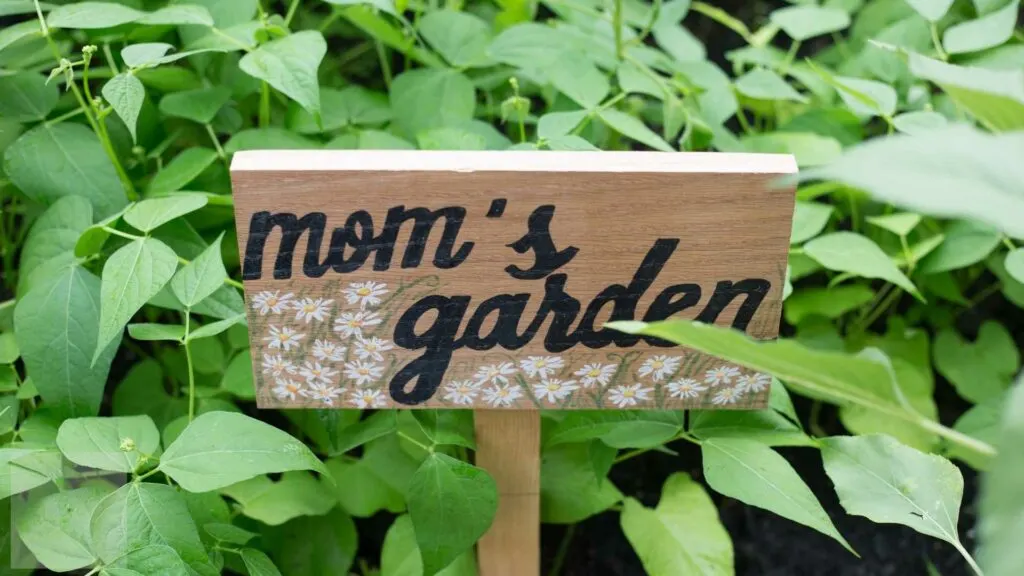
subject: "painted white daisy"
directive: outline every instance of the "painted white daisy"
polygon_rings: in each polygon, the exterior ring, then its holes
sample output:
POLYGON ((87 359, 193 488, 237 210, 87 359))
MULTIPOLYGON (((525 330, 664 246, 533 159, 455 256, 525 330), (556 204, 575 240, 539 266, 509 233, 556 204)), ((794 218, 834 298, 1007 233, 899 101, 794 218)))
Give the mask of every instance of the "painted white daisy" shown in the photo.
POLYGON ((516 369, 512 362, 502 362, 498 363, 479 367, 476 373, 473 377, 478 384, 488 383, 497 384, 508 384, 510 376, 516 374, 516 369))
POLYGON ((508 407, 515 404, 516 400, 522 397, 522 391, 517 386, 511 385, 496 385, 489 388, 484 391, 484 399, 491 407, 500 407, 498 406, 508 407))
POLYGON ((268 347, 276 349, 282 349, 287 352, 293 347, 298 346, 299 342, 305 335, 297 332, 292 328, 285 326, 279 327, 270 324, 269 329, 271 335, 262 339, 269 342, 268 347))
POLYGON ((286 309, 290 307, 293 293, 286 293, 281 295, 279 290, 275 291, 261 291, 254 296, 252 302, 252 307, 262 315, 266 315, 269 313, 279 314, 286 309))
POLYGON ((562 380, 553 378, 551 379, 544 378, 541 382, 534 385, 533 391, 535 396, 540 400, 546 400, 550 403, 554 404, 568 396, 579 387, 574 380, 562 380))
POLYGON ((520 368, 531 377, 538 376, 542 378, 546 378, 565 366, 562 358, 557 356, 529 356, 525 359, 520 361, 520 368))
POLYGON ((383 370, 383 366, 370 362, 356 361, 346 362, 344 376, 355 381, 358 386, 363 386, 376 380, 381 377, 383 370))
POLYGON ((605 386, 609 383, 616 370, 616 366, 611 364, 605 364, 594 363, 585 365, 573 374, 579 378, 583 385, 588 388, 595 386, 593 385, 605 386))
POLYGON ((384 408, 387 404, 387 399, 380 390, 372 389, 352 390, 349 399, 349 403, 361 409, 374 408, 384 408))
POLYGON ((759 373, 758 373, 740 375, 737 379, 737 387, 746 392, 760 392, 769 386, 771 380, 770 375, 759 373))
POLYGON ((295 321, 304 320, 308 325, 311 320, 323 321, 328 312, 328 308, 333 302, 332 298, 325 300, 321 298, 304 298, 295 302, 292 307, 296 312, 295 321))
POLYGON ((296 400, 296 395, 301 393, 301 385, 294 380, 287 378, 277 378, 275 381, 275 385, 271 392, 280 400, 296 400))
POLYGON ((637 383, 630 385, 623 385, 617 386, 611 389, 609 395, 609 400, 619 408, 624 408, 630 406, 636 406, 639 401, 644 401, 649 400, 648 394, 655 389, 651 387, 643 388, 641 383, 637 383))
POLYGON ((734 404, 742 397, 744 392, 737 386, 735 387, 724 387, 719 389, 714 396, 712 400, 713 404, 717 405, 734 404))
POLYGON ((350 283, 348 288, 342 291, 348 304, 359 304, 360 308, 364 309, 368 306, 375 306, 381 303, 381 297, 388 292, 386 283, 378 283, 371 281, 357 283, 350 283))
POLYGON ((326 366, 322 366, 319 362, 311 362, 307 361, 302 368, 299 369, 299 375, 306 379, 307 383, 311 385, 319 383, 324 385, 331 384, 334 377, 338 375, 338 371, 326 366))
POLYGON ((310 383, 308 389, 304 389, 300 391, 301 395, 307 398, 321 401, 327 405, 334 405, 334 398, 341 395, 343 391, 341 388, 322 383, 310 383))
POLYGON ((469 405, 473 403, 479 391, 480 383, 476 383, 471 380, 462 380, 460 381, 454 381, 447 383, 444 387, 444 394, 443 399, 461 405, 469 405))
POLYGON ((346 347, 327 340, 316 339, 313 348, 313 355, 317 360, 326 361, 343 361, 346 347))
POLYGON ((377 313, 364 311, 357 311, 353 312, 344 312, 335 319, 333 330, 341 334, 345 339, 354 336, 362 336, 362 329, 372 326, 379 325, 382 320, 377 313))
POLYGON ((702 385, 696 380, 689 378, 683 378, 669 383, 667 387, 671 397, 682 398, 697 398, 701 392, 705 391, 707 387, 702 385))
POLYGON ((371 358, 377 361, 382 361, 384 357, 382 353, 394 349, 393 345, 387 340, 382 339, 375 337, 365 339, 359 336, 355 343, 355 351, 358 358, 363 360, 371 358))
POLYGON ((727 366, 716 367, 705 372, 704 383, 713 386, 717 386, 723 384, 730 384, 739 374, 738 368, 727 366))
POLYGON ((289 361, 282 358, 281 355, 273 355, 264 353, 261 365, 263 373, 268 373, 275 377, 279 377, 283 374, 294 374, 296 370, 295 366, 289 361))
POLYGON ((674 373, 679 367, 681 361, 681 357, 676 356, 656 355, 647 359, 641 366, 637 373, 642 377, 649 377, 655 382, 659 382, 674 373))

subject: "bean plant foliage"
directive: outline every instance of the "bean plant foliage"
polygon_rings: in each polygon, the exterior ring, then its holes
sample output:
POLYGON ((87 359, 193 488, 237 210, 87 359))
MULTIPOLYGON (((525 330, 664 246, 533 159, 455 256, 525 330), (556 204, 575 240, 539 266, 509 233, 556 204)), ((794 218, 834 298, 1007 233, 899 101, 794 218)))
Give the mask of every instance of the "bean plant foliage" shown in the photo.
POLYGON ((249 149, 621 150, 786 152, 800 164, 781 340, 762 344, 733 331, 681 321, 614 326, 671 340, 775 376, 770 408, 751 412, 572 412, 543 414, 542 521, 570 525, 599 514, 618 514, 623 535, 650 574, 732 574, 735 552, 714 504, 727 497, 800 523, 858 554, 778 447, 817 451, 844 510, 876 522, 901 524, 953 546, 973 572, 1019 574, 1024 536, 1024 384, 1012 385, 1022 363, 1010 318, 1024 301, 1024 35, 1018 27, 1019 0, 836 0, 784 3, 739 18, 706 2, 683 0, 431 0, 182 0, 66 1, 0 0, 0 127, 3 285, 0 289, 1 572, 26 573, 35 567, 115 576, 159 574, 476 574, 474 544, 492 523, 498 499, 493 478, 471 463, 474 444, 471 412, 362 411, 341 396, 337 410, 256 411, 227 168, 233 153, 249 149), (607 475, 640 454, 683 444, 699 446, 703 474, 673 473, 654 500, 623 493, 607 475), (967 467, 984 473, 978 552, 960 542, 958 524, 967 467), (940 420, 935 391, 951 387, 965 408, 940 420), (816 420, 822 406, 835 406, 846 435, 826 434, 816 420), (709 54, 708 37, 726 37, 729 49, 709 54))

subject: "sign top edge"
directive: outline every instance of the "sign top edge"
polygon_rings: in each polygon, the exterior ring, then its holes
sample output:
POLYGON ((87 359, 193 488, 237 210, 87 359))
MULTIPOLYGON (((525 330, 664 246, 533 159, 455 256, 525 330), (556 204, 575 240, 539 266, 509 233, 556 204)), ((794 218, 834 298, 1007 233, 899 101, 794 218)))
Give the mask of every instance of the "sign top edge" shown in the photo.
POLYGON ((659 173, 749 173, 788 174, 798 172, 795 158, 789 154, 736 153, 714 152, 645 152, 537 151, 431 151, 389 150, 250 150, 235 152, 231 164, 231 172, 265 171, 342 171, 365 172, 415 171, 428 172, 502 172, 659 173))

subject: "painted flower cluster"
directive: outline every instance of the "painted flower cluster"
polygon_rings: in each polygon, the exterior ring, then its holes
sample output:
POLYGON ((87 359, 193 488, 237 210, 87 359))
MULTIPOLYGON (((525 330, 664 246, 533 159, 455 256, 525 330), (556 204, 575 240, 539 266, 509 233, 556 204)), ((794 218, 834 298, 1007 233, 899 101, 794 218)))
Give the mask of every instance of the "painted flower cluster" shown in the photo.
POLYGON ((281 316, 270 320, 261 367, 263 372, 273 378, 272 394, 281 401, 295 401, 299 396, 333 406, 337 400, 359 408, 382 408, 389 402, 382 390, 371 387, 379 383, 385 371, 384 354, 395 348, 390 341, 370 335, 370 329, 381 324, 383 318, 374 310, 388 292, 386 284, 369 281, 349 284, 341 293, 344 304, 352 308, 338 310, 330 330, 333 334, 315 338, 311 344, 307 341, 310 331, 302 332, 303 327, 314 328, 312 322, 325 322, 332 317, 331 311, 340 307, 333 299, 298 297, 291 293, 282 294, 278 291, 262 291, 252 298, 252 309, 262 316, 281 316), (310 349, 313 357, 299 363, 288 358, 294 358, 293 349, 298 353, 310 349), (286 322, 301 327, 298 329, 284 325, 286 322))
MULTIPOLYGON (((351 283, 341 290, 338 300, 320 297, 298 297, 291 292, 261 291, 252 298, 252 310, 268 320, 261 366, 262 372, 272 379, 271 393, 281 402, 294 402, 302 398, 329 406, 342 404, 362 408, 382 408, 392 403, 384 390, 389 352, 396 350, 392 342, 375 335, 384 321, 380 307, 389 291, 385 283, 368 281, 351 283)), ((745 373, 732 366, 701 367, 686 363, 684 355, 654 354, 628 362, 583 361, 582 366, 558 355, 534 355, 497 361, 460 371, 442 386, 433 400, 456 407, 486 405, 497 408, 520 407, 531 402, 542 407, 600 405, 622 409, 668 405, 703 405, 702 399, 709 398, 712 405, 727 407, 766 389, 771 382, 767 374, 745 373)))

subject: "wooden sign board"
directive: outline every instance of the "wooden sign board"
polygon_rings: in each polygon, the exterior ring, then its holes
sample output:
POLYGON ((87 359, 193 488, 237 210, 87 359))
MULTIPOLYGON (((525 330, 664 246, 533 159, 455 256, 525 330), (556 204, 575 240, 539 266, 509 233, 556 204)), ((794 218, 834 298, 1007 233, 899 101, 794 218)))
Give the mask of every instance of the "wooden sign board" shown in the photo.
POLYGON ((777 336, 794 199, 791 191, 771 187, 774 180, 797 169, 791 156, 710 153, 327 151, 248 151, 235 154, 231 169, 258 404, 262 408, 379 408, 390 407, 552 409, 604 409, 761 408, 767 405, 769 378, 657 339, 634 336, 602 327, 609 320, 657 320, 680 317, 733 326, 761 339, 777 336))

